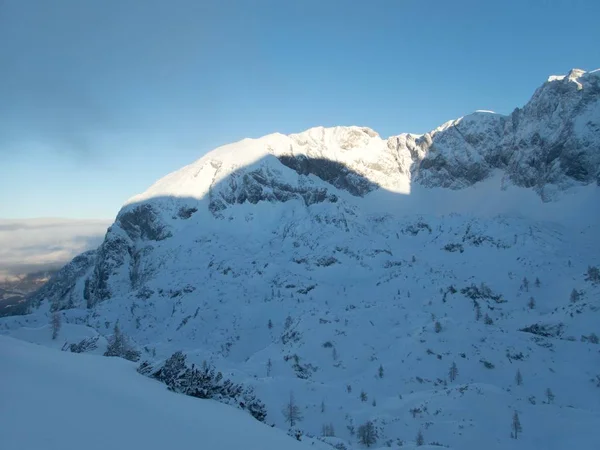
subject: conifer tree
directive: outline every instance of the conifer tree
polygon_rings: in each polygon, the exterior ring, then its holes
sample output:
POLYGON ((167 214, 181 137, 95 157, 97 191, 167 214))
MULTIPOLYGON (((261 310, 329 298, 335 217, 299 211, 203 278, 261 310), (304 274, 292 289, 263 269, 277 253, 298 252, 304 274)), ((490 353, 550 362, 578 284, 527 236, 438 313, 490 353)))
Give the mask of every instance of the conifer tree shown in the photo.
POLYGON ((512 424, 511 423, 512 432, 511 434, 514 439, 518 439, 518 434, 522 432, 522 428, 519 417, 517 412, 515 411, 513 415, 512 424))
POLYGON ((451 382, 455 381, 456 378, 458 374, 458 370, 455 362, 453 362, 450 368, 449 373, 449 378, 451 382))
POLYGON ((545 392, 547 399, 548 404, 553 403, 555 397, 551 389, 549 388, 547 388, 545 392))
POLYGON ((359 426, 357 433, 358 437, 360 443, 368 447, 369 447, 377 442, 378 434, 377 430, 372 421, 368 421, 364 424, 359 426))
POLYGON ((290 393, 289 401, 285 405, 282 412, 287 423, 289 423, 290 427, 294 427, 296 423, 302 420, 303 416, 297 404, 296 404, 293 392, 290 393))
POLYGON ((523 384, 523 380, 522 375, 520 371, 521 370, 517 370, 515 377, 515 381, 517 385, 521 385, 523 384))
POLYGON ((419 431, 416 438, 416 444, 417 446, 421 446, 424 445, 424 438, 423 434, 421 430, 419 430, 419 431))
POLYGON ((51 317, 51 319, 52 339, 55 340, 58 336, 61 326, 61 317, 59 313, 58 312, 54 312, 51 317))

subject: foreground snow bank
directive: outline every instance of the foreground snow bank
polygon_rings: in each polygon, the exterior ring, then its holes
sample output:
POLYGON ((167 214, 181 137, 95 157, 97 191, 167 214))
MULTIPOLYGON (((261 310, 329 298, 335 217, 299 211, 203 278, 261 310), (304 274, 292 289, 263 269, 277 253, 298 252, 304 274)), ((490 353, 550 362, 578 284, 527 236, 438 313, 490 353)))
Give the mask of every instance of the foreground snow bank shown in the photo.
POLYGON ((167 391, 163 385, 136 373, 135 364, 120 359, 58 351, 0 335, 0 361, 2 361, 0 390, 0 448, 4 450, 29 449, 63 450, 128 449, 142 448, 147 450, 183 447, 226 450, 253 449, 301 449, 307 446, 288 437, 284 432, 261 424, 245 413, 212 401, 195 399, 167 391))

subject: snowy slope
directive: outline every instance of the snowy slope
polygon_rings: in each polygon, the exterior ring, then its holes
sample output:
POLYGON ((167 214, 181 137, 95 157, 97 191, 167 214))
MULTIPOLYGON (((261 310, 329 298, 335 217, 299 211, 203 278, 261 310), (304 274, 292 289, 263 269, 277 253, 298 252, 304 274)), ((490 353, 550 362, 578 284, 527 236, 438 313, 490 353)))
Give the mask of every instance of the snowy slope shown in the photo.
POLYGON ((162 360, 178 349, 186 352, 191 362, 211 361, 230 378, 253 386, 268 408, 267 422, 287 430, 281 407, 292 390, 305 417, 297 426, 307 435, 320 436, 323 425, 333 425, 336 437, 348 448, 360 448, 355 431, 364 421, 373 420, 379 432, 378 446, 413 446, 420 430, 426 441, 457 449, 595 448, 600 420, 598 346, 592 336, 600 334, 600 284, 585 277, 589 267, 600 266, 600 189, 598 185, 600 137, 600 72, 572 71, 568 76, 552 78, 539 88, 526 106, 507 117, 483 111, 447 123, 425 135, 404 134, 386 139, 366 127, 315 128, 290 136, 275 134, 224 146, 159 181, 124 205, 100 247, 73 260, 37 295, 31 315, 0 320, 0 332, 40 343, 38 336, 47 334, 50 311, 58 311, 66 324, 57 341, 77 343, 72 326, 87 327, 107 336, 117 322, 139 347, 146 359, 162 360), (510 422, 516 410, 524 427, 519 439, 510 439, 510 422), (459 375, 450 378, 449 369, 455 362, 459 375), (521 372, 523 383, 515 383, 516 370, 521 372))
POLYGON ((146 378, 136 373, 134 364, 120 359, 89 355, 79 355, 53 350, 5 337, 0 337, 0 358, 2 362, 2 382, 0 386, 0 446, 3 450, 38 449, 58 450, 131 449, 200 448, 225 450, 254 449, 280 449, 325 448, 325 444, 303 445, 280 431, 261 424, 239 410, 208 400, 201 400, 172 393, 159 383, 146 378))

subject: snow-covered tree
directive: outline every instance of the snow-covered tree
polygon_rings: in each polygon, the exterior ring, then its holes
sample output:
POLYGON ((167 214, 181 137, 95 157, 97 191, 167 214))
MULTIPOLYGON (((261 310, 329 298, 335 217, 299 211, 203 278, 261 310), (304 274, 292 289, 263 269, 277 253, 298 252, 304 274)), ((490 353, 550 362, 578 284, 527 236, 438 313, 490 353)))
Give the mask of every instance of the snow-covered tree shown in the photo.
POLYGON ((549 388, 547 388, 545 392, 547 399, 548 404, 553 403, 555 397, 551 389, 549 388))
POLYGON ((423 434, 421 430, 419 430, 415 440, 417 446, 421 446, 424 445, 424 438, 423 434))
POLYGON ((367 393, 365 391, 361 391, 360 396, 360 398, 362 402, 366 402, 368 398, 367 393))
POLYGON ((526 291, 524 292, 529 292, 529 279, 528 281, 527 277, 524 277, 522 282, 521 289, 522 290, 526 291))
POLYGON ((519 416, 517 412, 515 411, 513 415, 512 422, 511 426, 512 430, 511 436, 515 439, 518 439, 518 434, 522 432, 522 427, 521 425, 519 416))
POLYGON ((170 356, 156 375, 156 378, 166 384, 170 389, 174 389, 176 382, 186 370, 186 356, 182 351, 177 351, 170 356))
POLYGON ((515 381, 517 385, 522 385, 523 383, 523 378, 521 373, 519 369, 518 369, 515 376, 515 381))
POLYGON ((534 309, 535 307, 535 299, 532 297, 530 297, 528 304, 529 309, 534 309))
POLYGON ((375 426, 372 421, 368 421, 364 424, 359 426, 357 433, 358 439, 360 443, 368 447, 369 447, 377 442, 378 434, 377 430, 375 426))
POLYGON ((303 416, 297 404, 296 404, 293 392, 291 392, 288 402, 284 406, 282 412, 287 423, 289 423, 290 427, 294 427, 296 423, 302 420, 303 416))
POLYGON ((474 305, 475 311, 475 317, 478 322, 481 318, 481 308, 478 302, 475 302, 475 307, 474 305))
POLYGON ((52 339, 55 340, 58 336, 61 326, 61 317, 59 313, 58 312, 54 312, 51 317, 51 323, 50 321, 52 332, 52 339))
POLYGON ((571 292, 570 296, 570 300, 572 303, 576 303, 580 298, 581 295, 580 292, 575 289, 574 288, 571 292))
POLYGON ((333 424, 329 423, 330 424, 324 424, 322 427, 322 436, 327 437, 334 437, 335 435, 334 427, 333 424))
POLYGON ((384 369, 382 365, 380 365, 378 370, 378 374, 379 378, 383 378, 384 374, 384 369))
POLYGON ((449 370, 449 378, 451 382, 455 381, 456 378, 458 374, 458 371, 457 366, 455 362, 453 362, 449 370))

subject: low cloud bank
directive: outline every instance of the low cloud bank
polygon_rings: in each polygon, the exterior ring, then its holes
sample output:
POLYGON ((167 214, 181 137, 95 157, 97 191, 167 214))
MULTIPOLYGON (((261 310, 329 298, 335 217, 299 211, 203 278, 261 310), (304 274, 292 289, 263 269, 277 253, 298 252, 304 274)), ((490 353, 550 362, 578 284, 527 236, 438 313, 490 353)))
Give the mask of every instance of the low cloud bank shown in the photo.
POLYGON ((18 275, 58 268, 68 262, 75 256, 87 250, 98 247, 112 221, 106 220, 35 219, 17 220, 10 220, 0 219, 0 279, 7 278, 18 275))

